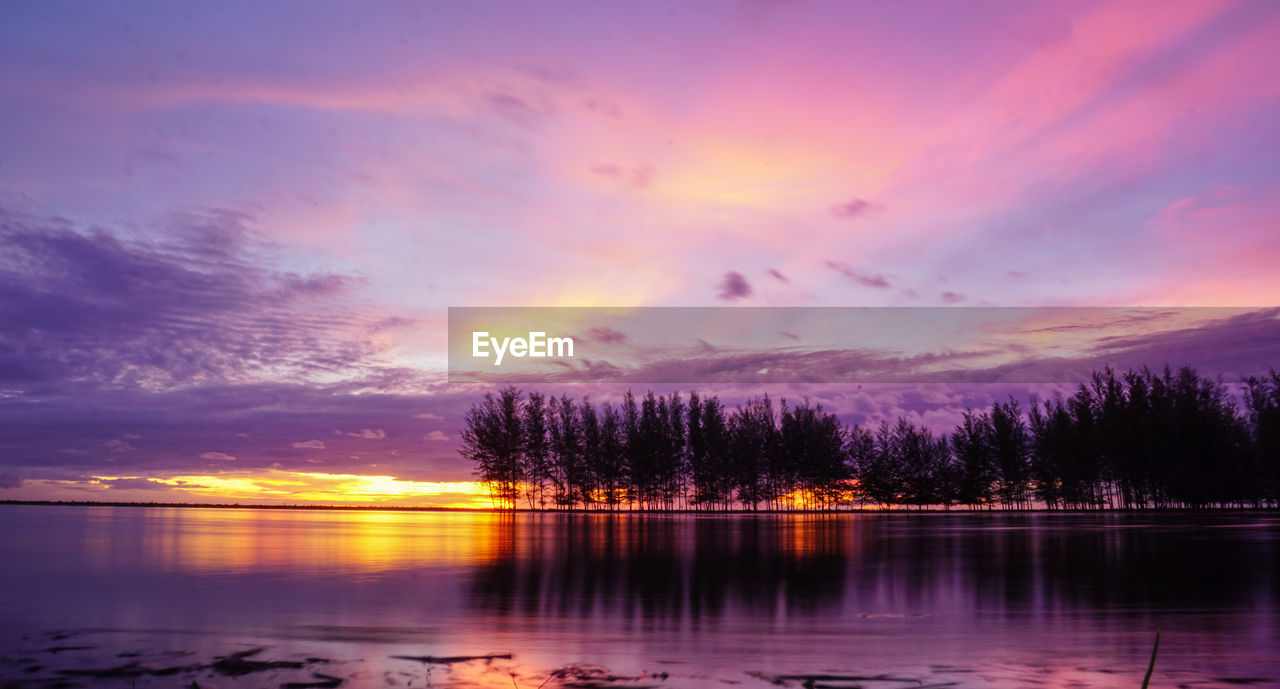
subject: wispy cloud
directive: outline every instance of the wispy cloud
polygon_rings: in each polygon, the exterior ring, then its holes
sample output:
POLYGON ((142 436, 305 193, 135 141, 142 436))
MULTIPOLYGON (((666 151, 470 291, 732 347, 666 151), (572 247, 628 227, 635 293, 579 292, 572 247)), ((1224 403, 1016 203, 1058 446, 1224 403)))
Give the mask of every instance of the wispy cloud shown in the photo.
POLYGON ((591 166, 590 170, 593 174, 613 180, 636 189, 645 189, 649 187, 653 180, 655 172, 652 166, 645 164, 627 167, 612 163, 598 163, 591 166))
POLYGON ((889 280, 884 276, 880 274, 865 273, 854 270, 849 264, 842 262, 828 260, 823 262, 825 266, 839 273, 852 282, 862 286, 876 288, 888 288, 891 286, 889 280))
POLYGON ((878 208, 871 202, 864 199, 854 198, 846 202, 838 204, 832 207, 831 211, 834 216, 841 218, 854 218, 863 216, 878 208))
POLYGON ((385 430, 381 429, 372 429, 366 428, 361 430, 358 432, 346 432, 345 435, 349 437, 360 438, 370 440, 381 440, 387 437, 385 430))

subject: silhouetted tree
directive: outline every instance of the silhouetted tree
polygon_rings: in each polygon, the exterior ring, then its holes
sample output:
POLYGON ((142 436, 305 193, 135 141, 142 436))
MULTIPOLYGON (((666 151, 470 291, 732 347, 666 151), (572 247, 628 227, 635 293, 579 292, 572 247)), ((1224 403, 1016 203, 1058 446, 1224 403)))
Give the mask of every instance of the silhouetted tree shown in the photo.
POLYGON ((993 447, 994 431, 989 414, 966 410, 962 417, 962 422, 951 435, 952 450, 957 464, 957 479, 955 489, 955 498, 958 503, 976 507, 989 507, 993 504, 994 488, 998 476, 993 447))
POLYGON ((732 453, 730 464, 731 479, 738 501, 755 511, 761 503, 774 508, 779 495, 776 483, 770 472, 771 460, 778 452, 779 442, 776 416, 772 401, 767 394, 762 397, 749 399, 740 406, 729 420, 730 442, 732 453))
POLYGON ((716 397, 704 399, 691 392, 686 413, 688 474, 692 489, 691 503, 699 509, 728 507, 733 475, 729 462, 730 450, 730 439, 723 408, 716 397))
POLYGON ((602 461, 601 457, 602 435, 598 417, 594 407, 585 399, 577 406, 578 424, 581 434, 581 456, 579 460, 581 467, 580 477, 575 474, 580 482, 575 491, 574 502, 580 502, 585 507, 590 507, 601 498, 599 476, 602 461))
POLYGON ((863 440, 855 446, 858 456, 853 457, 854 471, 858 484, 858 495, 861 502, 876 504, 883 508, 902 503, 907 490, 904 477, 905 471, 898 433, 886 422, 882 422, 869 442, 863 440))
POLYGON ((641 509, 657 509, 662 479, 660 466, 663 461, 661 455, 664 451, 664 435, 662 426, 666 423, 665 403, 660 407, 658 397, 650 390, 640 404, 639 420, 635 435, 628 438, 628 446, 634 448, 632 468, 635 498, 641 509))
POLYGON ((674 393, 669 396, 660 397, 659 409, 661 414, 661 450, 656 461, 660 477, 659 483, 662 502, 665 509, 675 509, 678 503, 684 502, 687 469, 686 409, 685 403, 678 393, 674 393))
POLYGON ((864 505, 873 502, 866 493, 862 484, 862 468, 870 465, 875 451, 875 436, 868 430, 855 424, 846 429, 844 435, 845 475, 851 479, 850 485, 851 491, 850 497, 855 503, 864 505))
POLYGON ((581 420, 577 405, 566 394, 557 399, 551 399, 554 412, 549 434, 552 453, 552 481, 556 490, 555 501, 560 507, 571 508, 585 497, 584 493, 589 473, 585 463, 581 420))
POLYGON ((1255 457, 1254 467, 1258 478, 1258 487, 1264 503, 1273 506, 1280 505, 1280 373, 1272 369, 1266 377, 1249 377, 1246 381, 1246 401, 1252 433, 1255 457))
POLYGON ((731 443, 730 430, 724 408, 717 397, 702 400, 700 425, 703 439, 705 455, 704 462, 709 469, 710 481, 708 498, 723 509, 728 509, 732 494, 734 473, 731 458, 731 443))
POLYGON ((626 488, 628 477, 626 461, 625 432, 624 421, 616 408, 606 402, 604 406, 599 436, 598 460, 595 469, 596 484, 604 502, 611 511, 617 509, 618 505, 628 500, 628 492, 626 488))
POLYGON ((1247 414, 1237 408, 1236 395, 1220 381, 1204 378, 1189 367, 1129 370, 1121 376, 1108 366, 1066 396, 1058 392, 1043 402, 1032 399, 1025 416, 1017 399, 996 402, 986 411, 967 410, 949 438, 902 418, 892 425, 882 422, 876 430, 844 425, 818 404, 774 405, 769 395, 749 399, 730 412, 713 396, 646 393, 640 401, 628 390, 617 408, 606 401, 600 413, 590 401, 523 393, 510 386, 489 394, 466 413, 460 453, 474 464, 476 476, 489 488, 495 506, 513 510, 522 498, 530 508, 556 508, 721 509, 832 509, 851 503, 880 506, 1024 508, 1039 504, 1050 509, 1256 507, 1280 505, 1280 374, 1245 379, 1242 392, 1247 414))
POLYGON ((791 490, 801 494, 801 504, 828 509, 842 501, 848 488, 848 476, 842 427, 834 415, 825 413, 820 405, 811 406, 807 400, 802 404, 790 409, 784 409, 781 419, 781 441, 786 462, 790 469, 791 490))
POLYGON ((945 438, 936 438, 928 428, 916 426, 903 417, 891 432, 892 459, 897 466, 901 492, 900 503, 922 508, 926 505, 949 505, 952 501, 948 484, 952 476, 950 469, 950 456, 945 438))
POLYGON ((1029 452, 1030 444, 1025 421, 1022 416, 1018 402, 1011 397, 1008 401, 994 403, 990 412, 991 428, 991 446, 998 474, 997 494, 1005 507, 1025 507, 1028 501, 1029 477, 1029 452))
POLYGON ((523 425, 523 443, 525 463, 524 479, 526 483, 528 500, 530 507, 545 508, 546 504, 545 490, 551 478, 550 451, 548 442, 547 409, 544 396, 537 392, 530 392, 524 406, 523 425))
POLYGON ((521 426, 521 393, 513 387, 505 387, 496 395, 486 394, 484 401, 471 407, 465 417, 466 428, 462 431, 460 453, 475 464, 477 477, 488 486, 495 504, 514 510, 523 478, 523 430, 521 426))

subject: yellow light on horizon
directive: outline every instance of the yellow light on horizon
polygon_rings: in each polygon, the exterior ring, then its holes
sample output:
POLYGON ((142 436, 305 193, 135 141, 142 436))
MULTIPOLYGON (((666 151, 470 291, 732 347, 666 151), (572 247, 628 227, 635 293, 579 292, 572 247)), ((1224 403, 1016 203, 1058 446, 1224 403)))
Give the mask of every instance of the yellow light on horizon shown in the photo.
POLYGON ((317 472, 303 472, 269 469, 239 473, 224 473, 203 475, 149 476, 93 476, 93 482, 105 488, 119 479, 146 479, 192 496, 229 502, 248 501, 282 504, 298 503, 348 505, 392 504, 402 506, 487 508, 491 506, 485 485, 475 481, 413 481, 386 475, 339 474, 317 472))

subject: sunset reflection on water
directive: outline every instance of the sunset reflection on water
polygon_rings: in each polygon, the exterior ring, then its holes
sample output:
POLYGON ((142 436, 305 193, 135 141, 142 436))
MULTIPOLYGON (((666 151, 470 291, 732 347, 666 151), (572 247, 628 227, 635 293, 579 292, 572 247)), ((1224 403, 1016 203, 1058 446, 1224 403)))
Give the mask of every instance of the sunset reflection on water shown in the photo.
POLYGON ((420 512, 355 510, 342 512, 323 510, 158 508, 135 511, 138 517, 121 524, 120 507, 87 507, 83 540, 87 565, 103 571, 121 565, 120 558, 137 558, 161 571, 186 573, 243 572, 286 572, 296 576, 324 573, 363 574, 418 567, 447 567, 482 562, 497 557, 504 540, 510 540, 510 516, 486 512, 436 512, 425 520, 420 512))
MULTIPOLYGON (((1157 628, 1165 633, 1156 677, 1165 685, 1229 678, 1280 678, 1276 516, 1264 514, 1166 515, 645 515, 0 506, 0 550, 7 564, 0 578, 0 631, 10 660, 57 644, 89 647, 50 658, 49 668, 114 667, 130 652, 145 666, 173 662, 168 654, 204 659, 264 646, 260 658, 328 658, 322 666, 273 671, 276 686, 317 672, 343 676, 345 688, 402 685, 500 686, 595 682, 610 675, 622 685, 721 686, 728 681, 766 688, 781 676, 820 672, 845 676, 883 675, 964 686, 1137 686, 1157 628), (493 655, 514 657, 428 665, 395 657, 493 655), (550 674, 570 664, 582 676, 550 674)), ((240 678, 206 677, 200 686, 258 686, 263 675, 240 678)), ((170 686, 143 675, 136 686, 170 686)), ((0 665, 0 679, 20 670, 0 665)))

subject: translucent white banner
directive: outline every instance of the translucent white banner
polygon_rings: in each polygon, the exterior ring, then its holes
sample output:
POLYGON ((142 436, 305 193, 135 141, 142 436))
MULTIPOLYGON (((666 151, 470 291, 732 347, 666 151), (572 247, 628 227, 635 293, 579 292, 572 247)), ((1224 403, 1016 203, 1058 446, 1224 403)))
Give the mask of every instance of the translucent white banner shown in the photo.
POLYGON ((1228 380, 1280 367, 1280 308, 973 307, 850 307, 846 308, 688 307, 589 308, 585 307, 453 307, 449 309, 449 378, 450 382, 685 383, 1076 382, 1108 364, 1119 369, 1190 365, 1228 380))

